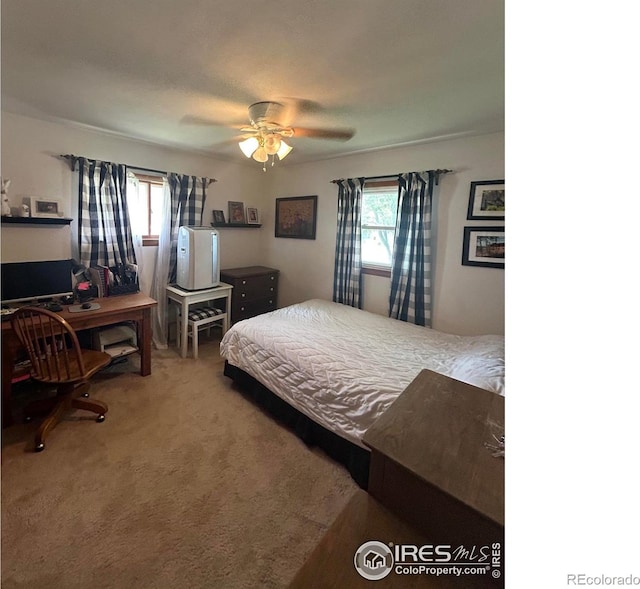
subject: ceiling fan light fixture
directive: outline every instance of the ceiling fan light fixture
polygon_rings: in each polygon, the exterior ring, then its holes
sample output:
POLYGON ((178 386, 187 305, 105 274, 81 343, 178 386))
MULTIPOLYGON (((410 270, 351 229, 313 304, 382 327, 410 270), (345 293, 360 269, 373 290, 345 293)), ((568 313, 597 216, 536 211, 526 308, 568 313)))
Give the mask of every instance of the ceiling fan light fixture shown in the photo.
POLYGON ((267 161, 268 159, 268 155, 266 150, 263 146, 259 146, 254 152, 252 156, 255 161, 263 163, 267 161))
POLYGON ((251 158, 252 156, 259 146, 258 138, 251 137, 247 139, 240 142, 239 146, 243 153, 247 158, 251 158))
POLYGON ((270 134, 264 137, 264 146, 265 150, 268 155, 275 155, 279 150, 281 145, 281 141, 278 135, 274 134, 270 134))
POLYGON ((287 144, 286 142, 281 140, 280 142, 280 146, 277 152, 277 154, 280 160, 282 160, 291 152, 292 148, 292 147, 287 144))

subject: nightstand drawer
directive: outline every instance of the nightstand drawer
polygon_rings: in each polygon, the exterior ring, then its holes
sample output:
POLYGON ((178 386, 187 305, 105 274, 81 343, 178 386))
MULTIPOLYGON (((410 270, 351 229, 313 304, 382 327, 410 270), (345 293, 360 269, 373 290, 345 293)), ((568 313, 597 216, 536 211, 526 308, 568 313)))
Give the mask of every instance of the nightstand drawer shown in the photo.
POLYGON ((238 303, 238 307, 234 306, 233 315, 233 322, 238 321, 277 309, 276 297, 270 298, 238 303))
POLYGON ((248 301, 267 296, 277 297, 277 274, 271 274, 263 276, 255 276, 238 279, 234 294, 238 301, 248 301))

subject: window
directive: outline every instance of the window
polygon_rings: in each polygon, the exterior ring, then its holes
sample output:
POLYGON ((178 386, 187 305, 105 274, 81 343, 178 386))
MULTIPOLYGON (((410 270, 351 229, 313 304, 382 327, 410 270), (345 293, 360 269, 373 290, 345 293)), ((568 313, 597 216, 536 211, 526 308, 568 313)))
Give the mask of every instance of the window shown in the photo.
POLYGON ((398 196, 398 185, 396 180, 365 183, 363 191, 361 219, 361 250, 363 273, 390 276, 396 223, 398 196))
POLYGON ((159 177, 136 175, 138 180, 138 194, 141 213, 145 219, 144 226, 146 229, 143 235, 143 246, 157 246, 162 222, 163 184, 163 180, 159 177))

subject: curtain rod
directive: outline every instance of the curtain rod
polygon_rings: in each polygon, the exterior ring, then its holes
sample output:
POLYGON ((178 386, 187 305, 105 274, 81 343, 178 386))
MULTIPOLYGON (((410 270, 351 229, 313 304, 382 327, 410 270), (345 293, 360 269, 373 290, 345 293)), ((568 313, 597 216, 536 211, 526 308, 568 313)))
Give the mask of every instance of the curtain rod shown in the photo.
MULTIPOLYGON (((392 174, 379 176, 365 177, 364 180, 372 180, 395 179, 403 173, 399 173, 397 174, 392 174)), ((436 174, 436 185, 437 183, 438 176, 442 174, 453 173, 453 170, 445 169, 438 169, 434 170, 427 170, 428 172, 432 172, 436 174)), ((342 177, 341 179, 337 179, 331 180, 331 183, 336 183, 340 182, 344 180, 342 177)))
MULTIPOLYGON (((159 170, 143 167, 126 164, 123 164, 129 168, 137 170, 142 171, 160 174, 166 175, 168 172, 163 170, 159 170)), ((76 170, 75 169, 76 163, 80 156, 76 156, 72 154, 66 154, 58 156, 69 161, 72 171, 76 170)), ((205 178, 209 184, 213 183, 218 181, 215 179, 205 178)))

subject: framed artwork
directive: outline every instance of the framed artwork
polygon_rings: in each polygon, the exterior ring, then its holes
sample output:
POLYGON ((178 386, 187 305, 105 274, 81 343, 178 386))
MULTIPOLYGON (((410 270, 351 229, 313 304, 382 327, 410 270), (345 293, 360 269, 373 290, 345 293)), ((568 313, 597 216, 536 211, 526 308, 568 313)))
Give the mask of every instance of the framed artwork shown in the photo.
POLYGON ((252 224, 259 224, 258 212, 258 208, 247 207, 247 223, 252 224))
POLYGON ((470 227, 466 226, 464 230, 462 265, 500 268, 504 269, 505 265, 505 232, 504 227, 470 227))
POLYGON ((316 233, 317 195, 311 196, 276 198, 275 237, 307 239, 315 239, 316 233))
POLYGON ((214 210, 212 211, 213 217, 213 224, 217 225, 226 224, 224 212, 223 210, 214 210))
POLYGON ((36 197, 30 197, 30 213, 32 217, 53 218, 62 217, 63 215, 60 206, 60 200, 36 197))
POLYGON ((505 216, 505 180, 490 180, 484 181, 471 182, 467 219, 470 220, 504 220, 505 216))
POLYGON ((245 224, 244 206, 243 202, 232 201, 228 201, 229 217, 229 224, 245 224))

